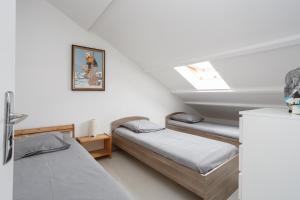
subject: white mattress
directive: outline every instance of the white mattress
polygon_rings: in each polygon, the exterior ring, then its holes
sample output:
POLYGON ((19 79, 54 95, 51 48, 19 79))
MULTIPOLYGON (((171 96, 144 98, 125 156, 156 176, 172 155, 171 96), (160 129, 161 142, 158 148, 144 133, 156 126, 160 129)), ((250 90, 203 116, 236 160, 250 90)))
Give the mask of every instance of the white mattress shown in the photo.
POLYGON ((135 133, 126 128, 121 127, 116 129, 115 133, 122 137, 127 139, 130 141, 142 146, 175 162, 196 171, 200 173, 205 174, 216 167, 230 159, 238 153, 238 149, 233 145, 189 134, 187 134, 167 129, 159 131, 147 133, 135 133))
POLYGON ((235 139, 239 139, 239 128, 234 126, 225 125, 207 122, 189 123, 181 122, 173 120, 168 120, 168 124, 177 126, 182 127, 193 129, 209 133, 216 135, 233 138, 235 139))

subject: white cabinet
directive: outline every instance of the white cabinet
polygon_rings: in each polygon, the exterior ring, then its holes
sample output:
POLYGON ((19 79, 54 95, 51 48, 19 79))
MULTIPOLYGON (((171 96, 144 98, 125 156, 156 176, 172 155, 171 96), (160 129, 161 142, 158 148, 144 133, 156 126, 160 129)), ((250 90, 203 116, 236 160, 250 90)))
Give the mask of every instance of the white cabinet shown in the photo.
POLYGON ((300 116, 287 113, 287 109, 260 109, 256 110, 246 111, 241 112, 240 127, 241 132, 240 139, 241 143, 240 150, 240 181, 239 185, 240 195, 242 200, 300 200, 300 116))

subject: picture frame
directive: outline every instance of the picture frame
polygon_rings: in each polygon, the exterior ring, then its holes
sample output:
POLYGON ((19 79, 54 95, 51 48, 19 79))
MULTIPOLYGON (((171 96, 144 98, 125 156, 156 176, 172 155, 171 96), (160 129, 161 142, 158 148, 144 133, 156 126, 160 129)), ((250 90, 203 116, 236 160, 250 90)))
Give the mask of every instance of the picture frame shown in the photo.
POLYGON ((72 68, 71 79, 72 91, 105 91, 105 50, 87 47, 76 45, 72 45, 72 68))

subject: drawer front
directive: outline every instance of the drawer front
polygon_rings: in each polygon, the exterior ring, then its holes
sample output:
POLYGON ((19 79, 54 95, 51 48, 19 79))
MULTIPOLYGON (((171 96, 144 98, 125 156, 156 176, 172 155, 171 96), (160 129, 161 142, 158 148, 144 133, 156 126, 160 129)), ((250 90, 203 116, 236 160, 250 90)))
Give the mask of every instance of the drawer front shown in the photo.
POLYGON ((240 117, 239 120, 239 142, 242 143, 243 143, 243 117, 240 117))
POLYGON ((238 199, 241 200, 242 198, 242 173, 239 173, 239 180, 238 195, 238 199))
POLYGON ((243 170, 243 147, 242 143, 239 147, 239 171, 242 172, 243 170))

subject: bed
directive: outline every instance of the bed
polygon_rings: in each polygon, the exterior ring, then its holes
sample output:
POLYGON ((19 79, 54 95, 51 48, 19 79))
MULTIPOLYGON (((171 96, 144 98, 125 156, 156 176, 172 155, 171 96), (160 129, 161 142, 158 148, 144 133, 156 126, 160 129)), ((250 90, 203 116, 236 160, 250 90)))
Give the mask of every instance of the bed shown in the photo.
POLYGON ((206 121, 195 123, 187 123, 174 120, 172 120, 170 116, 183 113, 185 112, 176 112, 170 114, 166 116, 165 121, 166 128, 182 132, 200 136, 232 144, 236 146, 239 146, 239 128, 234 126, 218 124, 217 123, 205 122, 206 121))
POLYGON ((55 152, 32 156, 20 159, 14 162, 14 186, 13 199, 16 200, 108 200, 124 200, 129 199, 129 195, 114 180, 104 169, 101 165, 94 160, 87 151, 76 142, 74 138, 74 125, 65 125, 63 126, 59 126, 31 129, 19 130, 15 131, 15 141, 20 140, 25 136, 43 133, 63 132, 63 138, 70 146, 68 149, 55 152), (72 138, 70 135, 71 131, 72 138))
POLYGON ((233 145, 226 143, 192 135, 166 129, 160 131, 140 134, 130 133, 130 131, 122 127, 124 123, 136 120, 148 120, 148 118, 139 116, 133 116, 120 119, 112 122, 111 126, 113 139, 113 144, 120 148, 182 186, 198 195, 204 200, 225 200, 238 188, 238 157, 237 148, 233 145), (194 144, 184 145, 181 140, 185 138, 189 138, 185 141, 190 141, 195 140, 194 144), (171 137, 176 139, 167 141, 162 137, 171 137), (194 162, 197 157, 205 162, 194 162), (201 147, 201 144, 210 148, 205 150, 205 147, 201 147), (211 153, 217 151, 215 156, 211 153), (151 141, 152 137, 157 137, 151 141), (204 145, 205 141, 209 145, 204 145), (142 139, 135 138, 140 136, 142 139), (224 149, 224 154, 221 153, 224 149), (198 148, 192 148, 198 146, 198 148))

